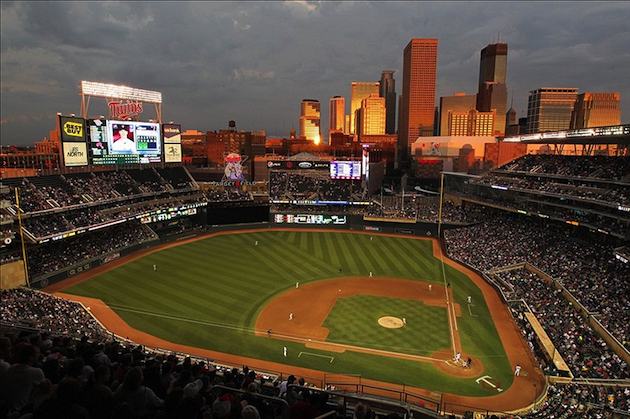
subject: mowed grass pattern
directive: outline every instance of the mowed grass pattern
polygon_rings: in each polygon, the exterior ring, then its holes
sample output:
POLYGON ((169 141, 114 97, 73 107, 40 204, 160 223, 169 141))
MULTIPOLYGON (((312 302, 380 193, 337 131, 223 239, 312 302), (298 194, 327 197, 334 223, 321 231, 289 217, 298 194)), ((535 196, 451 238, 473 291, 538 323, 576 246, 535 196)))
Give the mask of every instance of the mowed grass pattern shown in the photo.
MULTIPOLYGON (((303 283, 342 276, 368 276, 370 271, 376 275, 443 283, 441 262, 433 257, 431 241, 373 235, 344 233, 263 230, 254 232, 221 235, 158 251, 69 288, 66 292, 102 299, 133 327, 170 341, 235 354, 338 373, 352 373, 379 380, 471 395, 491 395, 472 380, 455 379, 439 372, 432 365, 350 352, 337 355, 333 364, 316 357, 296 357, 305 345, 254 336, 253 330, 258 312, 276 294, 294 286, 296 281, 303 283), (289 357, 282 356, 282 346, 289 348, 289 357)), ((475 302, 474 319, 466 310, 458 323, 463 344, 468 352, 482 359, 492 377, 504 377, 501 383, 506 388, 511 382, 511 369, 479 290, 465 275, 446 265, 443 273, 452 285, 456 301, 465 307, 465 298, 471 294, 475 302)))
POLYGON ((428 355, 440 349, 448 349, 450 345, 447 312, 445 308, 427 306, 420 301, 385 297, 359 295, 338 299, 333 309, 323 324, 329 329, 328 341, 358 346, 362 346, 384 350, 419 355, 428 355), (406 320, 406 325, 401 328, 389 329, 378 325, 378 319, 384 316, 393 316, 406 320))

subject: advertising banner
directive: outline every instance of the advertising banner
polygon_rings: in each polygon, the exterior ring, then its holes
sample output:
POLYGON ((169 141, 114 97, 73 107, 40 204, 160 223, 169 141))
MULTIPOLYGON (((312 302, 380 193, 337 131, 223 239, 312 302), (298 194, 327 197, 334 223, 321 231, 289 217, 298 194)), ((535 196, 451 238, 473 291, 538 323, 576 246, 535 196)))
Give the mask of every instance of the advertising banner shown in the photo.
POLYGON ((162 124, 162 129, 164 141, 165 144, 169 144, 174 143, 178 144, 181 143, 181 125, 177 124, 162 124))
POLYGON ((87 146, 85 142, 81 143, 77 142, 63 142, 62 144, 64 163, 65 166, 86 166, 88 162, 87 146))
POLYGON ((267 165, 268 169, 291 170, 328 170, 330 166, 330 161, 299 161, 277 160, 268 160, 267 165))
POLYGON ((181 144, 165 143, 164 146, 164 153, 165 163, 179 162, 183 161, 182 160, 181 144))
POLYGON ((83 118, 63 116, 60 116, 60 137, 62 142, 85 142, 85 121, 83 118))

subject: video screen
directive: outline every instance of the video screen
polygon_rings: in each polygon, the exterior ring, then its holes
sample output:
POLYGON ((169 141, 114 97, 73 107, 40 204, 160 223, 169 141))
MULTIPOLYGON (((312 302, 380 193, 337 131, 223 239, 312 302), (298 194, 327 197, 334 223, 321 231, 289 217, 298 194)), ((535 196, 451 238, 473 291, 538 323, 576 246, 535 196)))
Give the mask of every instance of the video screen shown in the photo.
POLYGON ((89 120, 90 132, 90 144, 92 160, 92 164, 101 165, 155 163, 161 162, 161 143, 160 126, 156 123, 152 123, 129 121, 115 121, 89 120))
POLYGON ((330 177, 333 179, 361 179, 361 161, 330 161, 330 177))

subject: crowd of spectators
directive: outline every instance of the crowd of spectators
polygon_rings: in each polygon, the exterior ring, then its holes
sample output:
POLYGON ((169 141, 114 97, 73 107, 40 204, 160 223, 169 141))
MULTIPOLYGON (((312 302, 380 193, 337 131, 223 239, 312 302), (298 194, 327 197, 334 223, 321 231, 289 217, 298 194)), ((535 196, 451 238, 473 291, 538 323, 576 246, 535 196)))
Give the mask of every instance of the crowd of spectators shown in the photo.
POLYGON ((84 173, 25 178, 16 184, 20 193, 20 206, 25 213, 47 210, 97 202, 105 202, 124 197, 131 197, 142 194, 169 192, 175 190, 190 189, 194 185, 183 167, 178 168, 160 169, 151 168, 84 173))
POLYGON ((527 418, 536 419, 610 419, 626 416, 630 413, 630 388, 620 388, 575 384, 549 385, 545 402, 532 413, 526 415, 527 418))
POLYGON ((527 155, 513 161, 498 169, 511 172, 519 172, 553 174, 568 177, 580 177, 613 180, 619 180, 626 179, 630 174, 630 157, 597 156, 577 156, 537 154, 533 155, 527 155))
POLYGON ((199 191, 193 191, 154 196, 149 199, 145 198, 137 198, 124 201, 117 201, 107 204, 80 208, 58 213, 31 216, 23 219, 23 225, 25 229, 36 237, 41 238, 61 233, 130 217, 159 209, 178 207, 182 205, 206 201, 205 195, 199 191))
POLYGON ((300 171, 301 170, 285 171, 281 171, 275 170, 270 172, 270 185, 269 194, 271 200, 277 200, 298 201, 302 200, 311 201, 361 201, 365 200, 365 193, 360 180, 340 179, 331 179, 328 172, 300 171))
POLYGON ((509 265, 528 262, 560 282, 621 342, 627 346, 630 341, 630 325, 627 321, 630 315, 630 265, 622 262, 615 257, 613 241, 607 236, 590 234, 586 236, 581 230, 571 226, 514 215, 498 215, 488 218, 484 223, 461 229, 444 231, 448 251, 452 256, 481 270, 486 271, 509 265))
MULTIPOLYGON (((384 196, 380 199, 373 201, 367 212, 370 215, 388 218, 399 218, 412 219, 421 222, 437 223, 439 216, 439 197, 434 197, 410 195, 404 197, 404 201, 401 194, 394 196, 384 196)), ((479 221, 485 213, 483 207, 469 203, 460 205, 448 200, 444 200, 442 207, 442 222, 454 224, 469 224, 479 221)))
POLYGON ((52 296, 50 294, 26 288, 17 288, 6 290, 0 290, 0 299, 3 303, 0 307, 0 320, 5 325, 16 327, 26 327, 50 333, 59 334, 76 338, 87 336, 92 339, 99 339, 107 337, 108 333, 80 304, 52 296))
POLYGON ((624 185, 591 182, 582 180, 570 180, 565 182, 561 182, 552 178, 528 176, 517 177, 513 174, 507 175, 499 173, 490 173, 477 179, 472 183, 494 186, 498 186, 513 189, 560 195, 566 198, 578 198, 598 201, 617 206, 630 206, 630 184, 624 185))
POLYGON ((48 242, 28 249, 27 258, 29 269, 29 275, 34 278, 39 276, 57 271, 64 268, 96 258, 117 250, 123 249, 135 244, 157 238, 154 232, 145 225, 134 222, 128 222, 109 228, 106 234, 98 230, 63 240, 48 242))
POLYGON ((630 238, 630 218, 623 218, 618 216, 614 216, 613 212, 607 213, 598 211, 593 212, 570 206, 548 205, 543 201, 535 199, 526 199, 508 200, 506 196, 499 198, 494 194, 490 195, 476 196, 477 199, 481 199, 484 203, 493 204, 516 212, 525 211, 533 215, 541 214, 540 217, 545 218, 553 217, 559 220, 577 222, 593 230, 600 230, 624 237, 630 238))
MULTIPOLYGON (((573 375, 577 377, 594 378, 625 378, 630 377, 630 370, 627 364, 621 360, 591 328, 575 309, 571 305, 553 286, 547 284, 535 274, 525 269, 515 269, 494 274, 500 278, 499 284, 504 283, 511 285, 511 300, 517 299, 524 300, 527 305, 512 303, 510 305, 515 317, 521 326, 527 321, 523 315, 528 307, 537 318, 552 341, 555 347, 568 365, 573 375)), ((537 340, 532 328, 525 326, 522 330, 534 353, 538 352, 536 348, 537 340)), ((554 366, 544 361, 546 357, 542 357, 543 370, 553 373, 554 366)))

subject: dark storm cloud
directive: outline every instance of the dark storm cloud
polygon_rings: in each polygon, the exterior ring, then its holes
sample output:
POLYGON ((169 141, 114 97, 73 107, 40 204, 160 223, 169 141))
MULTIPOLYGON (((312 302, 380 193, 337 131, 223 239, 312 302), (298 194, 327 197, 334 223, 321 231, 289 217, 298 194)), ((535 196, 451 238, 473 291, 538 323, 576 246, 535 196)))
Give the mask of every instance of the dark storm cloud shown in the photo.
POLYGON ((543 86, 565 86, 594 91, 621 91, 624 110, 630 106, 630 27, 630 7, 624 3, 446 2, 425 3, 301 2, 192 3, 158 2, 109 3, 95 2, 3 2, 1 12, 1 143, 28 144, 46 134, 53 127, 55 112, 79 112, 78 84, 81 79, 118 83, 163 91, 165 118, 181 122, 185 128, 206 130, 224 127, 229 119, 235 119, 243 129, 267 129, 269 134, 286 135, 291 127, 297 127, 299 101, 308 96, 322 101, 322 127, 327 125, 328 97, 339 94, 348 97, 350 81, 377 80, 382 69, 396 69, 399 94, 401 89, 402 50, 411 37, 439 37, 438 97, 458 91, 476 92, 480 48, 500 37, 509 43, 508 86, 520 115, 525 111, 528 90, 543 86))

